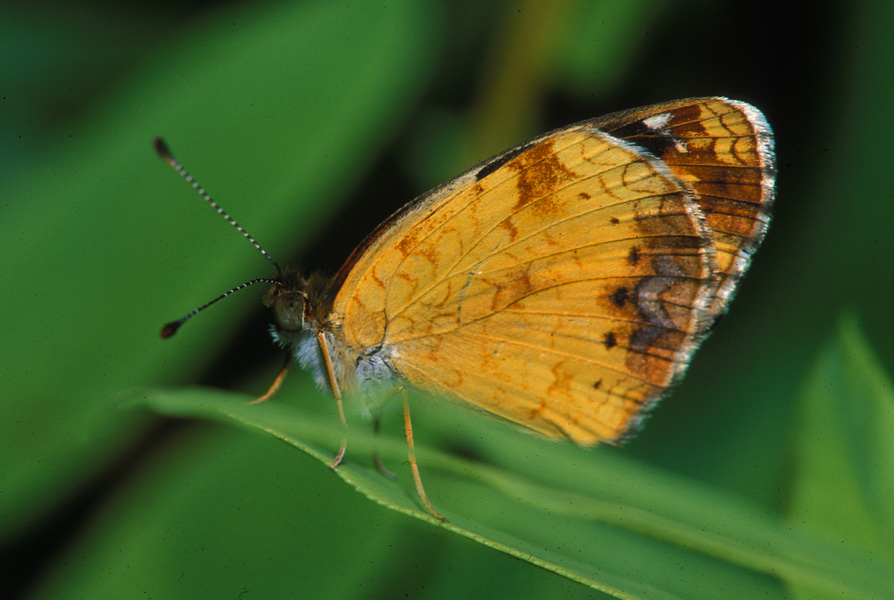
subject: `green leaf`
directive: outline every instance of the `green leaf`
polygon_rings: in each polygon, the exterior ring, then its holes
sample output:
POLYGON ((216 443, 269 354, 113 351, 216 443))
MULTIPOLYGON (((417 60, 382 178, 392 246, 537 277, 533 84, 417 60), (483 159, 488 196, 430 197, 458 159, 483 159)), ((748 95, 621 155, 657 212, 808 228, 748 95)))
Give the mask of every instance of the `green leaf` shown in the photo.
MULTIPOLYGON (((796 454, 791 476, 792 486, 788 507, 789 520, 817 537, 894 563, 894 427, 894 397, 891 380, 883 370, 853 316, 843 318, 836 336, 825 345, 805 383, 801 397, 800 416, 796 437, 796 454)), ((809 585, 798 589, 800 598, 840 598, 819 587, 809 585)))
POLYGON ((239 598, 296 598, 316 596, 310 590, 326 590, 328 597, 349 597, 372 576, 383 548, 399 543, 403 530, 396 519, 382 519, 375 507, 355 494, 343 499, 331 489, 338 479, 308 459, 302 461, 288 447, 271 444, 261 437, 209 427, 187 427, 169 432, 168 441, 140 465, 139 477, 125 479, 105 500, 90 524, 90 531, 65 550, 48 573, 36 583, 29 597, 45 599, 96 598, 239 598), (356 518, 379 519, 385 525, 367 533, 361 545, 351 533, 356 518), (338 561, 337 577, 333 577, 332 556, 345 557, 338 561), (351 514, 341 519, 332 507, 351 514))
MULTIPOLYGON (((811 582, 852 598, 871 598, 894 583, 894 569, 878 566, 857 552, 839 550, 835 545, 810 539, 757 508, 725 493, 644 465, 609 450, 589 451, 528 436, 462 411, 413 398, 414 411, 420 408, 425 422, 437 422, 439 431, 479 460, 467 460, 422 446, 418 452, 424 483, 435 507, 448 518, 444 524, 422 510, 406 471, 392 482, 372 468, 373 450, 395 465, 406 454, 405 442, 398 439, 376 439, 360 427, 351 427, 348 436, 348 459, 336 470, 340 477, 375 502, 621 598, 667 598, 784 597, 777 579, 791 583, 811 582)), ((333 416, 322 417, 277 400, 263 405, 247 405, 247 397, 207 390, 147 391, 139 392, 140 401, 165 414, 213 419, 255 429, 285 442, 329 465, 343 433, 333 416)), ((306 387, 301 391, 301 406, 316 405, 316 394, 306 387)), ((424 439, 417 417, 417 445, 424 439)))

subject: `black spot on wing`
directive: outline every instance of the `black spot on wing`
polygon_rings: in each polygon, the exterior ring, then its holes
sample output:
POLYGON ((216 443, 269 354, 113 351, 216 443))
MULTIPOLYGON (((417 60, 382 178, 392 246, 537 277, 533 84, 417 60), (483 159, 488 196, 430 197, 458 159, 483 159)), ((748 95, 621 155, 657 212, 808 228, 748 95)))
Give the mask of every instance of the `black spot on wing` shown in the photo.
POLYGON ((614 305, 620 308, 624 307, 630 299, 630 292, 628 288, 624 286, 620 286, 615 292, 611 294, 610 299, 614 305))
POLYGON ((617 340, 614 332, 609 332, 604 335, 604 343, 607 349, 611 349, 617 345, 617 340))

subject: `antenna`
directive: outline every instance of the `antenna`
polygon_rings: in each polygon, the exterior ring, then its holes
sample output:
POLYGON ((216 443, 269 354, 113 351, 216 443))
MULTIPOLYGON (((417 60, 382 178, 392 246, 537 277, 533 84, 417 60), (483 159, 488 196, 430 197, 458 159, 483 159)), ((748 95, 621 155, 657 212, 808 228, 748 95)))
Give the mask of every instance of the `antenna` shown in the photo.
POLYGON ((283 271, 278 264, 256 240, 223 209, 185 169, 179 161, 175 158, 164 140, 160 137, 156 137, 153 142, 154 147, 159 156, 170 166, 221 216, 247 239, 275 268, 277 272, 283 271))
MULTIPOLYGON (((181 176, 213 209, 238 231, 273 265, 278 273, 282 273, 280 266, 253 237, 232 218, 198 183, 185 169, 180 162, 176 159, 163 139, 157 136, 153 142, 154 147, 159 156, 181 176)), ((172 337, 184 323, 200 312, 228 296, 257 283, 268 283, 273 284, 280 283, 278 279, 264 278, 257 278, 236 286, 207 303, 191 311, 179 319, 165 324, 160 333, 163 340, 172 337)))
POLYGON ((276 279, 262 278, 258 278, 239 285, 231 289, 203 305, 191 311, 179 319, 168 323, 164 325, 160 333, 162 338, 165 339, 172 337, 185 322, 200 312, 228 296, 234 293, 257 283, 266 283, 275 284, 280 282, 276 279))

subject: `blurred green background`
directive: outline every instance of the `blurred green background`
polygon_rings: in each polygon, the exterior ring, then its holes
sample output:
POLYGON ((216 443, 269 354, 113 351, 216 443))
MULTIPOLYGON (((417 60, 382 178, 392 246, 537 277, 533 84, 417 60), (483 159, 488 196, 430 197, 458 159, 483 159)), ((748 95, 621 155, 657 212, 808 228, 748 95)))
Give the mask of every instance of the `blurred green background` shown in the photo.
MULTIPOLYGON (((656 410, 644 432, 621 448, 593 450, 588 456, 619 455, 719 490, 773 516, 792 516, 804 465, 831 448, 803 442, 805 388, 834 369, 840 317, 851 314, 853 354, 876 368, 883 389, 894 362, 892 192, 894 8, 888 3, 817 2, 801 12, 779 10, 776 2, 565 1, 332 3, 328 1, 124 4, 38 0, 27 5, 0 5, 0 333, 4 415, 0 432, 0 525, 5 589, 26 597, 483 598, 602 597, 600 592, 364 499, 316 461, 258 434, 199 420, 163 418, 124 401, 132 389, 202 385, 257 395, 280 367, 281 355, 270 343, 259 290, 243 292, 203 314, 169 342, 159 340, 158 327, 239 282, 271 273, 269 265, 204 205, 152 152, 151 139, 162 134, 193 175, 279 260, 333 272, 366 233, 405 202, 488 156, 544 131, 615 110, 689 96, 723 95, 755 104, 776 131, 779 175, 774 222, 726 318, 697 354, 685 382, 656 410)), ((332 406, 306 394, 307 376, 294 375, 276 401, 330 414, 332 406)), ((418 441, 462 455, 436 421, 414 407, 418 441)), ((769 598, 803 594, 770 576, 761 577, 769 598)), ((808 525, 837 539, 841 525, 816 518, 808 525)), ((891 511, 867 501, 863 525, 891 511)), ((834 499, 842 514, 865 509, 860 500, 834 499)), ((866 471, 889 478, 890 454, 866 471)), ((859 414, 863 395, 855 394, 839 404, 859 414)), ((697 582, 702 574, 682 568, 671 577, 697 582)), ((891 520, 874 530, 893 545, 891 520)), ((849 410, 828 419, 849 425, 849 410)), ((863 531, 851 545, 867 548, 863 531)))

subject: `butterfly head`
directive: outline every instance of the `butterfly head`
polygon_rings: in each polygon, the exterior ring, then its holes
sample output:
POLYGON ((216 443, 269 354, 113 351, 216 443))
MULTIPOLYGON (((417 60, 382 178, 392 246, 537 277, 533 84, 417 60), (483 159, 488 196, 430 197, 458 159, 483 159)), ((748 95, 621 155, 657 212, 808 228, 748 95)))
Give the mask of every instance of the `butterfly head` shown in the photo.
POLYGON ((305 330, 306 316, 305 314, 307 306, 306 297, 302 292, 296 291, 277 291, 273 295, 275 299, 272 304, 275 319, 276 327, 286 332, 293 333, 305 330))
POLYGON ((326 311, 327 286, 325 278, 316 275, 306 278, 294 271, 286 271, 279 274, 264 299, 264 304, 274 311, 274 326, 280 335, 285 337, 307 331, 315 331, 322 325, 326 311))

